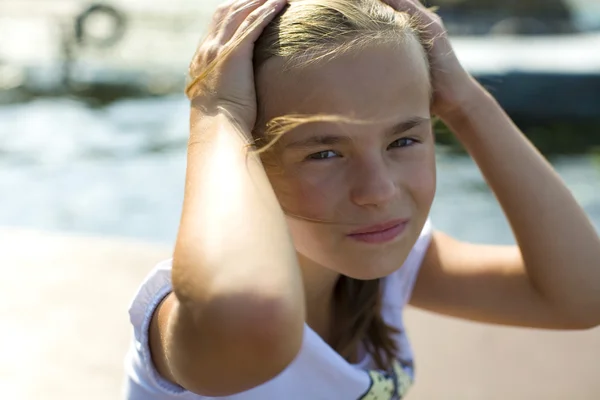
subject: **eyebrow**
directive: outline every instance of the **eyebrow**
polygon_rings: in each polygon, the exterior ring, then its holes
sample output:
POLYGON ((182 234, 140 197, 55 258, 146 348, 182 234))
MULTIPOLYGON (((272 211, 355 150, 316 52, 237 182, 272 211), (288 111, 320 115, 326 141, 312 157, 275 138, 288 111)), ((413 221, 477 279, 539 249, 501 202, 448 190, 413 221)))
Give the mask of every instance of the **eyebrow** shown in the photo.
MULTIPOLYGON (((290 142, 284 146, 285 149, 298 148, 303 148, 319 146, 328 146, 338 144, 344 142, 348 142, 353 140, 348 136, 338 135, 314 135, 309 137, 290 142)), ((386 137, 397 135, 409 130, 423 123, 431 121, 429 118, 417 117, 414 117, 397 123, 386 132, 386 137)))

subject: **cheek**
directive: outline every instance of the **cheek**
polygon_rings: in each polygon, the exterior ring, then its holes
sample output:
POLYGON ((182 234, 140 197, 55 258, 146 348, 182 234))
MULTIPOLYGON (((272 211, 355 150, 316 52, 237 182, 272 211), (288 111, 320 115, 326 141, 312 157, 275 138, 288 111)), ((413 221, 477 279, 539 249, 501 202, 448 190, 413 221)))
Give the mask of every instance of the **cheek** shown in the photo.
POLYGON ((432 204, 436 193, 436 175, 435 152, 433 148, 428 150, 426 154, 411 166, 409 173, 404 177, 404 183, 414 201, 419 212, 428 214, 432 204))
POLYGON ((339 179, 333 179, 334 177, 317 180, 313 177, 320 175, 314 174, 312 179, 298 174, 285 173, 277 176, 269 176, 271 182, 277 197, 283 208, 288 212, 304 218, 327 220, 331 219, 338 205, 343 199, 344 191, 339 187, 339 179))
POLYGON ((339 246, 339 227, 336 231, 336 225, 324 223, 329 221, 334 222, 338 217, 337 210, 341 208, 341 204, 344 199, 339 195, 344 192, 339 188, 335 187, 333 182, 329 179, 318 181, 282 174, 278 176, 273 175, 269 176, 277 197, 287 216, 286 220, 296 250, 300 253, 323 265, 331 265, 330 256, 333 250, 339 246))
POLYGON ((415 190, 418 192, 420 199, 427 203, 431 203, 435 195, 436 189, 436 172, 435 165, 432 165, 427 168, 424 168, 417 176, 415 184, 415 190))

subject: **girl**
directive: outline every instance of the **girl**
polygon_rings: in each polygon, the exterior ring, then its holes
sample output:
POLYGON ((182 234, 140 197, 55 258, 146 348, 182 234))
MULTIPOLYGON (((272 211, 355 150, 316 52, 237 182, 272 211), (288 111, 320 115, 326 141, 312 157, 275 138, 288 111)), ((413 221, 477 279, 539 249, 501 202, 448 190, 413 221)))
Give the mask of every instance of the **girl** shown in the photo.
POLYGON ((440 19, 413 0, 298 0, 236 0, 219 7, 191 66, 191 123, 185 193, 180 227, 172 260, 159 263, 140 288, 129 311, 136 338, 128 357, 128 400, 207 399, 222 396, 237 400, 292 399, 400 399, 414 380, 413 357, 403 326, 402 309, 407 304, 454 316, 491 323, 557 329, 585 329, 600 324, 600 241, 589 220, 551 167, 507 117, 491 96, 463 69, 453 53, 440 19), (519 247, 484 246, 460 242, 432 228, 428 216, 435 192, 434 139, 430 120, 436 114, 453 130, 480 168, 507 215, 519 247))

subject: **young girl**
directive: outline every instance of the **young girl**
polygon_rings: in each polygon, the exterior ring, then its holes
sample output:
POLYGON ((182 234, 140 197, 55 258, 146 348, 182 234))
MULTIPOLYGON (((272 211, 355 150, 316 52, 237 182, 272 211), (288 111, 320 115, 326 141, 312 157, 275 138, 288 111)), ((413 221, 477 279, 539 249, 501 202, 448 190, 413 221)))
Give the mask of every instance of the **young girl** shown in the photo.
POLYGON ((491 96, 463 69, 454 54, 438 17, 413 0, 296 0, 234 0, 216 11, 207 37, 193 59, 188 94, 192 100, 187 176, 181 222, 173 258, 158 265, 142 285, 129 310, 136 337, 128 358, 128 400, 207 399, 223 396, 237 400, 315 400, 398 399, 404 396, 414 379, 413 359, 401 316, 406 304, 462 318, 499 324, 558 329, 585 329, 600 324, 600 241, 592 225, 552 168, 517 129, 491 96), (432 115, 438 115, 454 132, 481 169, 513 228, 518 248, 463 243, 433 229, 428 219, 436 184, 432 115))

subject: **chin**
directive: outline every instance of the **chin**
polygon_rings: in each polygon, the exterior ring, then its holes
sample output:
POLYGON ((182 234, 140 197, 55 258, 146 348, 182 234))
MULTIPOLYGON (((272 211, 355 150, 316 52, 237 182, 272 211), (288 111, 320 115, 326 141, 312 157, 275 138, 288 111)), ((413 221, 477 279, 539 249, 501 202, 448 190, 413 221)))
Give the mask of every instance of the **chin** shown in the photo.
POLYGON ((366 255, 352 254, 352 252, 345 253, 341 259, 335 260, 335 265, 341 267, 336 269, 342 274, 354 279, 363 280, 370 280, 383 278, 392 274, 401 268, 409 254, 412 247, 407 245, 407 243, 400 243, 392 249, 366 255))
POLYGON ((399 270, 402 266, 402 262, 399 262, 392 265, 381 265, 379 266, 367 263, 363 265, 349 266, 351 264, 346 264, 346 266, 340 273, 348 277, 359 280, 373 280, 383 278, 388 276, 399 270))
POLYGON ((418 233, 414 233, 409 231, 392 242, 384 245, 363 245, 347 239, 340 241, 327 241, 334 235, 296 235, 295 239, 311 238, 308 241, 296 240, 295 244, 297 252, 313 263, 347 277, 359 280, 373 280, 383 278, 392 274, 400 269, 404 263, 418 237, 418 233))

